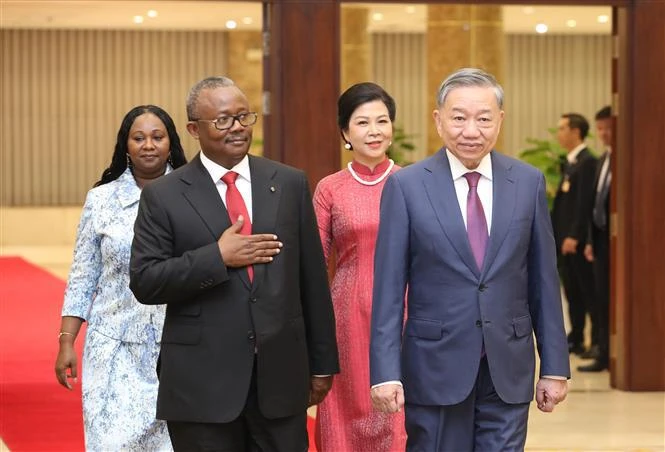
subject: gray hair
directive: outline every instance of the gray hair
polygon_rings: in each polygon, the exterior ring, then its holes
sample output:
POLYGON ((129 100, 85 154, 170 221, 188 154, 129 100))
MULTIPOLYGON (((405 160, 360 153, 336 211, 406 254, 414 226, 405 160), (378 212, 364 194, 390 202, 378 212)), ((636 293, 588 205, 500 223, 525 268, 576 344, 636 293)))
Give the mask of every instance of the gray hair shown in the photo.
POLYGON ((221 87, 227 87, 236 86, 233 80, 224 76, 211 76, 213 77, 208 77, 196 83, 189 91, 186 101, 186 108, 188 120, 192 121, 197 119, 196 114, 196 108, 201 91, 208 89, 213 89, 221 87))
POLYGON ((474 68, 464 68, 455 72, 449 76, 443 81, 438 90, 436 99, 438 108, 442 107, 448 95, 453 89, 461 87, 490 87, 494 89, 498 105, 500 109, 503 107, 504 94, 503 89, 492 74, 486 72, 480 69, 474 68))

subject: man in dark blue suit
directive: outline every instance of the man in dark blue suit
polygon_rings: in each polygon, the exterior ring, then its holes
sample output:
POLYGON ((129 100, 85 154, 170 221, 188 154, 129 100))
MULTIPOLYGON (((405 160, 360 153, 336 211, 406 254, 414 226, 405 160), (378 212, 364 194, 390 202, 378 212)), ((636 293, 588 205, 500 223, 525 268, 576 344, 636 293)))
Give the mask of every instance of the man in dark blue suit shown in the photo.
POLYGON ((597 349, 591 357, 595 359, 592 363, 578 367, 578 371, 585 372, 598 372, 608 369, 610 356, 609 348, 610 271, 610 237, 609 233, 610 193, 612 177, 610 161, 612 152, 613 119, 610 105, 599 110, 595 117, 597 134, 606 150, 598 161, 593 184, 594 189, 592 207, 589 212, 589 231, 584 252, 585 257, 592 265, 594 280, 594 301, 592 305, 592 320, 593 329, 597 336, 597 349))
POLYGON ((408 451, 492 451, 523 450, 525 442, 529 403, 533 399, 535 370, 534 331, 540 359, 540 375, 535 392, 539 409, 548 413, 565 398, 570 374, 567 343, 563 321, 555 246, 545 194, 545 178, 537 169, 493 151, 503 119, 503 91, 492 75, 477 69, 463 69, 446 78, 438 92, 434 121, 445 146, 430 158, 401 170, 389 178, 382 195, 379 233, 376 246, 370 360, 373 405, 383 412, 394 412, 405 406, 408 451), (404 325, 404 310, 408 306, 408 317, 404 325))

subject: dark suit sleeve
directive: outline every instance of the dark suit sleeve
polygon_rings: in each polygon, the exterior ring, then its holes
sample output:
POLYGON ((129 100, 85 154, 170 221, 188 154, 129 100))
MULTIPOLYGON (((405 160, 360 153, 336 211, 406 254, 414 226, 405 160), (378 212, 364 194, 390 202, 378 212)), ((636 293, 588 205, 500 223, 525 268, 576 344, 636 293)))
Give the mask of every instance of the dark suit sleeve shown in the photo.
POLYGON ((570 229, 570 233, 569 237, 572 237, 583 243, 585 242, 588 234, 589 214, 592 209, 593 205, 594 188, 593 183, 597 160, 590 155, 581 163, 578 175, 578 188, 576 192, 575 204, 575 210, 573 214, 573 222, 570 229))
POLYGON ((560 286, 556 263, 556 251, 545 191, 545 179, 541 173, 536 193, 535 210, 528 256, 528 301, 539 354, 541 360, 540 375, 570 377, 570 369, 568 356, 567 339, 565 334, 560 293, 560 286))
POLYGON ((174 254, 174 232, 163 202, 168 196, 157 194, 150 185, 143 189, 134 230, 130 263, 130 288, 140 303, 147 304, 161 304, 191 300, 195 296, 228 279, 228 274, 216 241, 197 249, 187 251, 178 257, 174 254))
POLYGON ((606 153, 603 157, 595 161, 595 167, 593 181, 591 189, 591 200, 589 209, 587 213, 587 231, 586 244, 593 244, 593 233, 592 229, 593 223, 593 211, 596 200, 598 182, 600 177, 600 173, 606 157, 606 153))
POLYGON ((372 304, 370 351, 370 385, 402 379, 400 359, 403 320, 405 307, 404 299, 409 269, 409 215, 405 198, 397 177, 394 175, 388 178, 382 193, 380 207, 380 221, 374 257, 374 280, 372 304))
POLYGON ((307 179, 303 173, 301 181, 300 247, 300 290, 307 336, 310 371, 311 375, 329 375, 339 373, 339 367, 334 312, 329 288, 327 271, 311 195, 307 179))

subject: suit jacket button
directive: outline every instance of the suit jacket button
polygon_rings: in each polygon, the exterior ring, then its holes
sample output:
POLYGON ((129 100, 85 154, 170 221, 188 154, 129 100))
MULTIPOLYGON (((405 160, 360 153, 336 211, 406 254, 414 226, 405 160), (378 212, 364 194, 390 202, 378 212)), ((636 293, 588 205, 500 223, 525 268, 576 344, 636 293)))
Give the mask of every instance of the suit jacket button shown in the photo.
POLYGON ((249 331, 247 336, 249 340, 253 340, 255 339, 255 335, 254 331, 249 331))
POLYGON ((255 303, 257 302, 257 298, 255 297, 251 297, 250 300, 251 303, 255 303))
POLYGON ((487 286, 484 284, 480 284, 479 289, 480 292, 482 292, 486 290, 487 286))
POLYGON ((475 324, 476 324, 477 327, 481 327, 482 326, 482 322, 479 320, 477 320, 475 324))

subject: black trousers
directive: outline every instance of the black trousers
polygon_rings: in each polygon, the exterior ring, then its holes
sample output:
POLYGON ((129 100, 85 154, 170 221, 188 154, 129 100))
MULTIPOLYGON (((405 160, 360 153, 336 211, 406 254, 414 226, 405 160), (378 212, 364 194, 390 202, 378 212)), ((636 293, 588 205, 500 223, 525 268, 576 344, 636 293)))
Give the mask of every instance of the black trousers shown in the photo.
POLYGON ((206 423, 167 421, 170 438, 175 452, 205 451, 210 452, 306 452, 309 446, 307 431, 307 414, 304 408, 302 414, 283 418, 273 419, 265 418, 260 411, 258 404, 256 381, 256 363, 255 361, 251 384, 245 407, 238 418, 228 423, 206 423))
MULTIPOLYGON (((593 272, 591 263, 586 260, 583 254, 583 244, 578 249, 577 254, 560 255, 559 260, 560 272, 565 294, 568 301, 569 312, 569 316, 571 324, 571 330, 568 336, 568 341, 576 345, 582 345, 584 342, 584 330, 586 314, 591 312, 591 306, 594 299, 594 283, 593 272)), ((592 332, 592 342, 594 342, 594 333, 592 332)), ((592 331, 595 327, 592 320, 592 331)))
POLYGON ((607 364, 609 363, 609 321, 610 299, 609 274, 609 235, 608 231, 598 229, 594 227, 592 233, 594 260, 592 265, 594 280, 594 289, 595 293, 593 310, 594 312, 593 329, 598 332, 597 337, 598 341, 597 343, 599 351, 598 361, 607 364))

